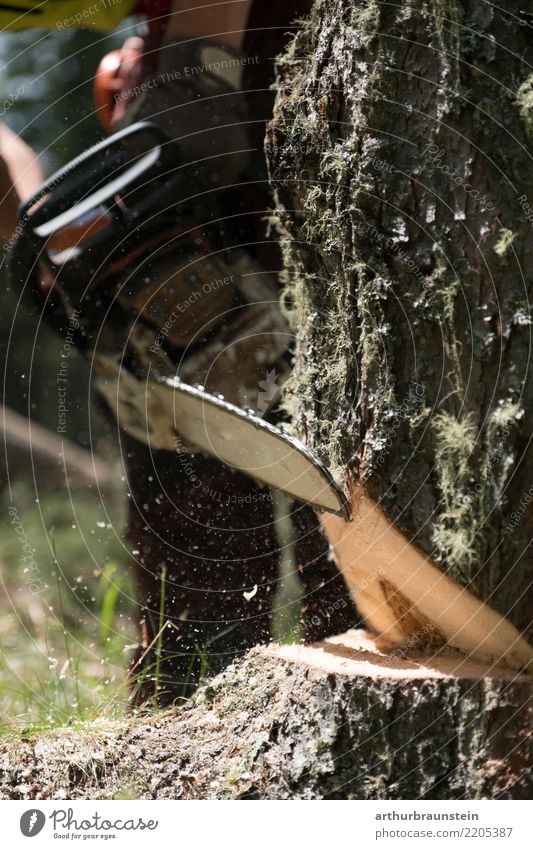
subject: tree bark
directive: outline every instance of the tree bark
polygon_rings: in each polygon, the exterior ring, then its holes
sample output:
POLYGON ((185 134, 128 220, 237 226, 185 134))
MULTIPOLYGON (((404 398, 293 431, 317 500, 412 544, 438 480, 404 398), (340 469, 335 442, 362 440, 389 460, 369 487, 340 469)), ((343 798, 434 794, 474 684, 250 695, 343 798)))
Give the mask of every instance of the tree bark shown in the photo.
POLYGON ((184 708, 115 722, 103 719, 80 729, 64 729, 3 741, 0 750, 0 799, 156 798, 161 799, 433 799, 530 798, 533 785, 530 726, 533 703, 532 677, 492 670, 450 654, 428 663, 426 658, 381 655, 365 633, 359 630, 311 647, 291 646, 255 649, 203 686, 184 708))
MULTIPOLYGON (((466 587, 531 638, 533 630, 531 611, 533 373, 530 366, 533 197, 533 171, 528 147, 533 134, 530 16, 516 0, 498 9, 479 0, 413 0, 397 6, 369 0, 316 0, 289 49, 278 62, 277 101, 266 149, 277 198, 277 220, 284 244, 287 306, 297 337, 296 363, 285 397, 298 431, 328 463, 340 481, 356 485, 383 510, 387 520, 461 587, 466 587)), ((395 593, 398 585, 382 589, 382 599, 395 593)))

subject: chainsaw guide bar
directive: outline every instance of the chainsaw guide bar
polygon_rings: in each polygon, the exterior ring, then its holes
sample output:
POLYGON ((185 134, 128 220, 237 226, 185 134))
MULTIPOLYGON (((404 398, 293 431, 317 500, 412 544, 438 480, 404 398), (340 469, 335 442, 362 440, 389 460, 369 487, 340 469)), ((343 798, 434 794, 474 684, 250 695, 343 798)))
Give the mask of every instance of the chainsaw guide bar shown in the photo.
POLYGON ((314 507, 348 518, 348 499, 317 456, 299 440, 250 411, 242 409, 217 396, 208 393, 200 386, 192 386, 175 377, 161 376, 150 370, 144 379, 135 377, 114 358, 97 355, 93 359, 95 387, 105 399, 120 426, 131 436, 154 450, 188 452, 201 451, 265 484, 281 490, 314 507))
POLYGON ((201 387, 195 388, 184 383, 178 378, 157 378, 152 385, 152 391, 167 406, 171 392, 176 430, 185 440, 230 466, 243 472, 261 482, 272 486, 318 508, 347 517, 347 499, 324 465, 304 444, 284 431, 254 414, 207 393, 201 387))

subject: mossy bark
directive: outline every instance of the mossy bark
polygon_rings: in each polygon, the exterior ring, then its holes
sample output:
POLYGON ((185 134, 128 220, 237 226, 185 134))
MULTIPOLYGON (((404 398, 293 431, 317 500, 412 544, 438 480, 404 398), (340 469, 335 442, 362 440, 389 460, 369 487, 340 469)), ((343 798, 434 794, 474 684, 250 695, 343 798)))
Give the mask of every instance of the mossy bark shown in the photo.
POLYGON ((533 251, 533 170, 529 148, 533 135, 530 19, 517 0, 497 9, 479 0, 413 0, 397 6, 368 0, 315 0, 312 11, 278 64, 277 102, 266 145, 285 255, 287 308, 297 335, 296 363, 285 396, 297 430, 331 466, 338 479, 357 478, 402 531, 453 576, 531 637, 531 589, 533 382, 530 364, 533 251))
POLYGON ((184 709, 115 722, 102 720, 79 728, 65 729, 4 740, 0 748, 0 799, 91 799, 114 798, 201 799, 430 799, 531 798, 533 783, 530 725, 533 697, 530 678, 497 672, 496 678, 474 663, 460 673, 452 672, 452 658, 435 661, 391 659, 333 641, 317 648, 256 649, 203 686, 184 709))

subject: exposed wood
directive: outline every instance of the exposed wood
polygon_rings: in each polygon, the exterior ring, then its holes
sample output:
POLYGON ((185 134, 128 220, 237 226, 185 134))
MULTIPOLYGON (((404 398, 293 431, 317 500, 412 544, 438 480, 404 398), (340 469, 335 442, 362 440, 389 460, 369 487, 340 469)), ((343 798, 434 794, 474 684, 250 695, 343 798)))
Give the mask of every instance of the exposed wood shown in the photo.
POLYGON ((0 796, 5 799, 155 798, 162 799, 302 799, 325 798, 387 799, 530 798, 533 788, 531 718, 533 711, 533 678, 466 660, 459 655, 383 655, 365 632, 350 632, 313 647, 275 646, 255 649, 203 686, 185 708, 116 722, 107 721, 4 741, 0 748, 0 796))
POLYGON ((353 505, 353 520, 347 523, 338 517, 326 514, 321 517, 322 524, 334 548, 338 564, 359 611, 380 635, 382 646, 448 644, 465 652, 469 656, 518 669, 533 669, 533 649, 512 623, 440 570, 423 551, 411 543, 387 518, 380 506, 354 489, 353 505))

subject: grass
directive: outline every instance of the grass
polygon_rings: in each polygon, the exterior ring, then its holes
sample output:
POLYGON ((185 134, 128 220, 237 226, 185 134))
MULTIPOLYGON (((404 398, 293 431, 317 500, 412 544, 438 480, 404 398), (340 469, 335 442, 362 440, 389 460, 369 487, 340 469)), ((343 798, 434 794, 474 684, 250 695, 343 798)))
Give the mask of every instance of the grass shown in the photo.
POLYGON ((68 499, 66 493, 50 494, 37 500, 32 498, 29 489, 20 485, 10 501, 5 493, 0 507, 0 561, 2 582, 0 592, 0 732, 29 729, 36 730, 89 721, 104 714, 111 717, 123 714, 128 690, 122 686, 131 649, 136 639, 135 598, 127 570, 121 570, 116 564, 127 561, 121 533, 124 521, 120 505, 105 509, 98 499, 85 491, 68 499), (34 568, 30 576, 22 558, 27 552, 9 519, 8 508, 14 504, 27 546, 31 546, 34 568))
MULTIPOLYGON (((105 505, 89 491, 48 493, 35 500, 28 485, 18 484, 10 499, 5 492, 0 498, 0 734, 43 731, 72 725, 80 727, 98 718, 112 721, 126 714, 131 683, 141 687, 146 676, 152 679, 154 708, 164 683, 162 679, 163 631, 172 625, 165 620, 166 570, 162 569, 160 606, 154 628, 155 637, 149 649, 154 661, 127 672, 138 637, 138 608, 122 534, 125 525, 124 504, 105 505), (22 559, 27 553, 24 543, 31 548, 32 568, 22 559), (14 532, 13 509, 24 538, 14 532)), ((294 572, 292 529, 288 520, 289 504, 279 496, 275 503, 278 537, 283 552, 280 584, 275 599, 274 637, 282 642, 299 640, 299 604, 301 588, 294 572)), ((234 628, 236 623, 210 638, 205 644, 198 643, 190 660, 189 676, 198 660, 201 680, 209 676, 209 654, 214 644, 234 628)), ((183 688, 183 701, 189 684, 187 676, 183 688)), ((164 652, 165 662, 172 657, 164 652)))

